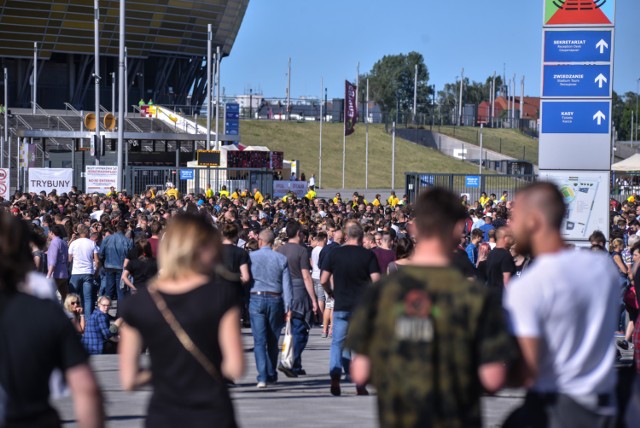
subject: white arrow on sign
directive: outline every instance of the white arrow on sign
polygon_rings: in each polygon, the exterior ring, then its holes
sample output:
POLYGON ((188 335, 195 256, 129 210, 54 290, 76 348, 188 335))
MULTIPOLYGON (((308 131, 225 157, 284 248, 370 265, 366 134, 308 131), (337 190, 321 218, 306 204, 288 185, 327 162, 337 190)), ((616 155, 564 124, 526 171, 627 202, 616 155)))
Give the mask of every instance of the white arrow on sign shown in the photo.
POLYGON ((597 124, 600 125, 601 125, 603 120, 606 120, 606 116, 605 115, 602 111, 598 111, 593 117, 593 120, 597 120, 597 124))
POLYGON ((603 87, 603 83, 607 83, 608 81, 606 77, 601 73, 595 78, 595 83, 598 83, 600 89, 601 88, 603 87))
POLYGON ((609 46, 604 39, 601 39, 596 45, 596 49, 598 49, 600 50, 600 54, 604 54, 604 50, 609 48, 609 46))

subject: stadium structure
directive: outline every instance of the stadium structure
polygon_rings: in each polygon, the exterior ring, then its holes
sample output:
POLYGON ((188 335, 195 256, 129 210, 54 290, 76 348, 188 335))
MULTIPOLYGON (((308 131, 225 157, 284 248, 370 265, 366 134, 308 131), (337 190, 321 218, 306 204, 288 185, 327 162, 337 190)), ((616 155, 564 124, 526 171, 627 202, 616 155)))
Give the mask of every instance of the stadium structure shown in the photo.
MULTIPOLYGON (((128 101, 124 123, 115 123, 117 100, 113 94, 113 79, 118 76, 119 32, 119 0, 99 0, 100 87, 100 117, 88 129, 86 113, 94 111, 94 0, 2 0, 0 4, 0 66, 8 70, 7 104, 0 112, 1 137, 5 136, 5 122, 7 139, 2 138, 3 167, 10 167, 11 189, 29 190, 26 185, 30 167, 70 168, 74 170, 73 182, 83 189, 85 166, 94 164, 97 153, 102 165, 117 165, 117 129, 124 129, 124 185, 132 186, 137 174, 142 178, 164 182, 176 180, 180 168, 195 160, 197 150, 205 148, 207 129, 200 124, 196 114, 206 110, 207 74, 207 27, 211 23, 213 52, 220 48, 222 59, 230 54, 250 0, 126 0, 125 43, 127 49, 125 94, 128 101), (33 106, 34 43, 37 43, 37 105, 33 106), (139 99, 153 100, 153 107, 138 108, 139 99), (111 114, 111 123, 104 121, 111 114)), ((219 136, 211 133, 211 140, 229 144, 239 141, 239 135, 225 135, 223 120, 219 136)), ((217 112, 224 117, 224 104, 217 112)))
MULTIPOLYGON (((194 104, 201 105, 205 98, 206 68, 207 24, 213 24, 213 51, 219 46, 224 57, 230 54, 248 4, 248 0, 126 0, 127 91, 129 100, 136 105, 140 98, 151 99, 155 102, 176 105, 194 104)), ((0 61, 9 73, 9 106, 31 108, 34 42, 38 43, 37 103, 44 109, 62 108, 65 101, 77 109, 91 109, 94 102, 93 86, 94 50, 94 0, 5 0, 0 3, 0 61)), ((102 104, 112 111, 110 74, 118 72, 119 14, 119 0, 100 0, 100 56, 101 96, 102 104)))

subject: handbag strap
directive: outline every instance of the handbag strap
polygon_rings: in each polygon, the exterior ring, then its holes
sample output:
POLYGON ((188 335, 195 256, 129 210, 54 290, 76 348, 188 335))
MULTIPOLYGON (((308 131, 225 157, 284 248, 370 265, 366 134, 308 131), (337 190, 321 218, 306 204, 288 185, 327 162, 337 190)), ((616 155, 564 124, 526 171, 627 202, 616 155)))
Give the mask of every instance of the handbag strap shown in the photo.
POLYGON ((183 328, 169 308, 166 302, 154 285, 148 287, 149 293, 157 308, 182 345, 200 364, 216 381, 221 381, 221 377, 220 374, 214 365, 204 354, 192 340, 188 334, 183 328))

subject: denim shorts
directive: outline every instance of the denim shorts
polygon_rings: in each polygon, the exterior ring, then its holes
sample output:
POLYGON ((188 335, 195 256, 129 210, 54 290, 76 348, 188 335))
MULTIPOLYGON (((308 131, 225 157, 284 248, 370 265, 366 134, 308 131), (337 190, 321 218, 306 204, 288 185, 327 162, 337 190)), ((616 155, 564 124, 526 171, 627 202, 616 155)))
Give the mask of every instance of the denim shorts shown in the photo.
POLYGON ((326 300, 325 309, 329 309, 333 310, 334 308, 334 299, 329 297, 327 297, 326 300))
POLYGON ((320 283, 320 279, 313 279, 313 283, 316 296, 319 302, 320 301, 326 301, 326 297, 325 292, 323 288, 320 283))

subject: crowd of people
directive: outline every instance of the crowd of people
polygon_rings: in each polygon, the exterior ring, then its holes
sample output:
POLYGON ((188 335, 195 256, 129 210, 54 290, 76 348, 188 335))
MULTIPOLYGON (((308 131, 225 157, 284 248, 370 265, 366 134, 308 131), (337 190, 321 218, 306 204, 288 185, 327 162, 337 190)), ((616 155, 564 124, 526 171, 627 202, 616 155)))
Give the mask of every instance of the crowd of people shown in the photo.
MULTIPOLYGON (((16 194, 2 205, 0 216, 0 411, 0 425, 12 426, 56 426, 60 421, 48 402, 48 377, 55 368, 62 371, 75 399, 78 422, 84 427, 103 424, 102 398, 87 363, 89 354, 120 353, 120 380, 127 391, 151 383, 154 391, 148 409, 147 426, 236 426, 228 388, 243 375, 244 358, 240 327, 251 328, 258 390, 278 382, 279 372, 290 378, 305 376, 304 350, 314 327, 331 343, 326 365, 328 393, 339 397, 345 384, 353 382, 357 395, 368 395, 368 383, 376 388, 381 426, 481 426, 480 395, 511 385, 529 389, 524 405, 510 416, 505 426, 609 426, 624 419, 626 399, 616 391, 615 361, 622 355, 612 342, 616 329, 624 336, 616 347, 638 350, 640 333, 634 334, 639 305, 634 284, 640 281, 640 230, 635 203, 612 204, 611 243, 598 231, 591 236, 592 252, 569 247, 559 233, 566 209, 560 191, 549 183, 535 183, 513 197, 482 194, 477 202, 437 188, 422 193, 413 204, 393 193, 368 201, 359 192, 347 197, 319 198, 312 183, 307 194, 274 198, 255 189, 234 189, 181 195, 175 187, 134 196, 113 189, 105 195, 85 194, 75 189, 67 193, 16 194), (291 364, 281 363, 279 343, 286 324, 294 351, 291 364), (140 353, 149 352, 152 371, 139 367, 140 353), (29 324, 20 313, 29 313, 29 324)), ((640 352, 634 354, 640 371, 640 352)))

